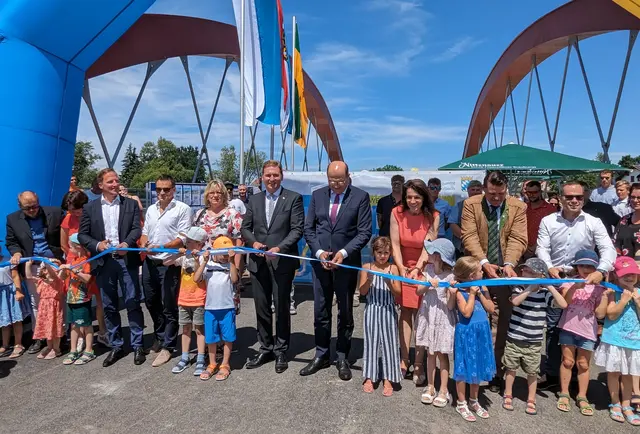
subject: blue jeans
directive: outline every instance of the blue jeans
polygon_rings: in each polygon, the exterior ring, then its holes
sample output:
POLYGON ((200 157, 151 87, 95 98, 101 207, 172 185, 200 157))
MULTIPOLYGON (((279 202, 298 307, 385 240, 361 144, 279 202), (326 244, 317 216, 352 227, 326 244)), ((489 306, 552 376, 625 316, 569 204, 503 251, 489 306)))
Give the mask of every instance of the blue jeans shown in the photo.
POLYGON ((114 349, 122 348, 124 344, 122 336, 118 291, 118 282, 122 290, 123 296, 129 322, 131 346, 134 350, 143 347, 143 339, 144 319, 142 310, 140 305, 141 293, 139 282, 139 272, 137 266, 127 266, 122 258, 115 259, 107 255, 104 260, 104 264, 98 271, 96 279, 102 295, 106 327, 110 345, 114 349))

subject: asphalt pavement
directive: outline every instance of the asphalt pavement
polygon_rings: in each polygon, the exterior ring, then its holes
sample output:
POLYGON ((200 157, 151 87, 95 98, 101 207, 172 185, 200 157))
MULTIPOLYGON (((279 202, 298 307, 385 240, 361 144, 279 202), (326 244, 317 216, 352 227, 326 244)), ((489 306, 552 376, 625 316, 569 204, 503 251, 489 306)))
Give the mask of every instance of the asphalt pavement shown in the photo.
MULTIPOLYGON (((569 433, 640 432, 630 425, 617 423, 609 419, 607 410, 608 392, 594 367, 588 397, 597 409, 594 417, 583 417, 573 404, 569 413, 562 413, 555 409, 556 395, 551 392, 538 392, 538 416, 524 414, 526 398, 526 380, 519 376, 515 389, 514 412, 502 410, 500 396, 481 388, 481 402, 489 408, 490 419, 471 423, 465 422, 455 411, 453 405, 440 409, 420 404, 421 389, 406 379, 392 397, 383 398, 381 385, 372 395, 363 394, 361 376, 363 340, 362 325, 364 303, 355 309, 355 329, 352 348, 354 379, 348 382, 340 381, 334 366, 309 377, 302 377, 297 373, 314 355, 312 290, 307 287, 297 287, 298 314, 292 318, 292 332, 289 369, 283 374, 275 374, 273 362, 253 371, 244 368, 247 358, 256 355, 255 313, 250 288, 243 294, 242 311, 237 320, 237 340, 232 357, 232 374, 226 382, 203 381, 192 375, 193 367, 178 375, 170 373, 177 359, 157 369, 151 366, 151 357, 143 366, 134 366, 132 353, 109 368, 101 367, 106 350, 100 349, 98 359, 84 366, 63 366, 61 358, 51 361, 36 360, 35 355, 26 355, 16 360, 0 359, 0 433, 170 433, 210 432, 231 433, 476 433, 569 433)), ((145 343, 151 345, 150 317, 146 316, 145 343)), ((450 390, 456 390, 450 381, 450 390)))

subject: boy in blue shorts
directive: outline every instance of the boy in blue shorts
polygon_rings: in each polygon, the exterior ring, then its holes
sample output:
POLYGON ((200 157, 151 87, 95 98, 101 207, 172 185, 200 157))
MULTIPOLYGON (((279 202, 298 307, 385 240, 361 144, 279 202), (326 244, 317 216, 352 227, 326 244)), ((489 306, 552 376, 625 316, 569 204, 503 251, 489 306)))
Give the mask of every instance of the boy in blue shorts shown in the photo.
MULTIPOLYGON (((229 377, 230 373, 229 361, 233 344, 236 339, 236 314, 234 300, 234 285, 239 279, 238 271, 233 261, 234 251, 230 250, 227 254, 211 255, 208 251, 204 252, 200 265, 194 276, 194 281, 206 280, 207 286, 204 320, 205 341, 210 355, 216 355, 218 343, 223 342, 224 346, 222 363, 218 366, 214 356, 212 356, 208 366, 199 377, 203 380, 208 380, 216 373, 216 381, 224 381, 229 377)), ((217 249, 233 248, 233 242, 228 237, 222 236, 215 239, 212 248, 217 249)))

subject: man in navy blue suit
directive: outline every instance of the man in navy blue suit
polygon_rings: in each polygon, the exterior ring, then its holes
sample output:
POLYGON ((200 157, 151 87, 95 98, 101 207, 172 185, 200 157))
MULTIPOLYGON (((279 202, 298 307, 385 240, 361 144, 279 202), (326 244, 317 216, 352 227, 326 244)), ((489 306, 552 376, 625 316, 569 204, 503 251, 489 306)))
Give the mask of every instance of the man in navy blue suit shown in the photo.
POLYGON ((368 243, 372 234, 372 218, 369 195, 364 191, 350 185, 348 165, 340 161, 330 163, 327 170, 328 186, 315 191, 312 195, 305 223, 304 235, 313 255, 317 258, 328 262, 313 262, 314 312, 314 324, 316 351, 314 359, 300 371, 300 375, 305 376, 314 374, 330 365, 330 350, 332 310, 332 297, 336 295, 338 311, 336 353, 339 378, 345 381, 351 380, 351 373, 347 359, 349 353, 354 325, 352 302, 357 284, 358 272, 337 266, 341 264, 361 267, 361 251, 368 243))

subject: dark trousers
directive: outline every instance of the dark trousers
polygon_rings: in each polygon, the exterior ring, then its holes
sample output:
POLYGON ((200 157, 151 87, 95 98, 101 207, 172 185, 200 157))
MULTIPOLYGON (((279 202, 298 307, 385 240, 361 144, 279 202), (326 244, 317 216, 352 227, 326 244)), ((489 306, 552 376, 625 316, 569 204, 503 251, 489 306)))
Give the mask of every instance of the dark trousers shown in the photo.
POLYGON ((103 303, 106 326, 110 345, 114 348, 122 348, 124 344, 121 329, 121 321, 119 305, 118 284, 121 288, 127 313, 130 331, 131 347, 135 349, 143 347, 144 316, 140 305, 141 299, 141 291, 139 283, 139 274, 137 266, 127 266, 122 258, 115 259, 110 256, 105 256, 103 265, 98 271, 96 278, 97 284, 101 292, 103 303))
POLYGON ((178 333, 178 296, 181 272, 181 268, 176 266, 164 266, 161 261, 146 258, 143 265, 142 276, 142 281, 145 297, 145 303, 153 322, 154 332, 154 337, 165 349, 172 351, 176 348, 178 333))
POLYGON ((255 273, 251 272, 251 278, 257 321, 257 333, 261 353, 268 353, 273 352, 277 355, 286 353, 289 347, 291 328, 291 321, 289 309, 291 301, 291 291, 295 270, 291 267, 279 267, 286 269, 281 270, 273 267, 272 261, 266 260, 261 263, 255 273), (273 334, 273 317, 271 309, 272 299, 274 304, 276 321, 275 332, 275 340, 273 334))
POLYGON ((496 335, 494 352, 497 371, 497 376, 502 378, 504 374, 504 369, 502 363, 502 358, 504 353, 512 310, 511 295, 511 287, 507 286, 488 287, 490 295, 496 301, 499 312, 496 335))
POLYGON ((546 333, 546 358, 541 370, 541 373, 551 377, 559 378, 559 369, 562 358, 561 346, 559 344, 559 337, 560 329, 556 326, 552 327, 548 327, 546 333))
POLYGON ((357 283, 358 271, 339 268, 332 271, 324 270, 319 263, 313 263, 314 313, 314 326, 316 349, 316 358, 330 360, 330 349, 332 314, 332 303, 334 292, 336 297, 338 311, 336 352, 338 360, 346 360, 349 354, 354 326, 353 313, 353 299, 357 283))

